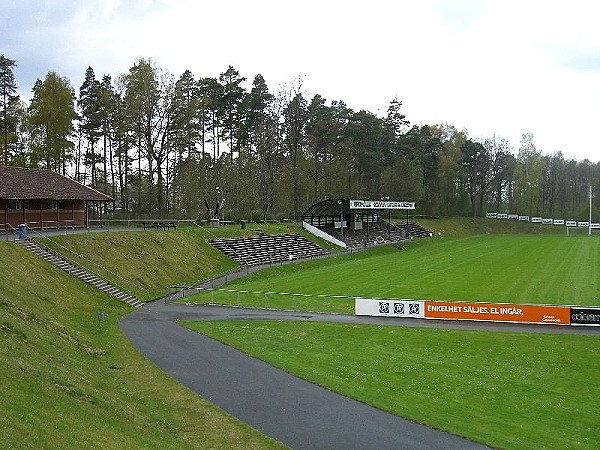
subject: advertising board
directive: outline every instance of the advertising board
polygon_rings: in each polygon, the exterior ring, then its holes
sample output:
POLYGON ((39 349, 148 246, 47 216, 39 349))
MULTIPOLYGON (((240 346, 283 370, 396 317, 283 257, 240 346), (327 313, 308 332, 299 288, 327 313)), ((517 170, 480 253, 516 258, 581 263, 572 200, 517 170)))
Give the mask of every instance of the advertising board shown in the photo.
MULTIPOLYGON (((472 302, 451 302, 396 299, 383 299, 355 298, 355 314, 382 317, 397 317, 454 320, 488 321, 501 322, 514 322, 536 324, 570 325, 572 307, 562 306, 503 304, 472 302)), ((600 326, 600 308, 591 313, 583 311, 584 314, 595 314, 600 326)), ((578 316, 583 320, 584 316, 578 316)))
POLYGON ((571 307, 571 315, 570 320, 572 325, 589 325, 600 326, 600 308, 593 308, 571 307))
POLYGON ((484 303, 425 301, 425 318, 438 319, 463 320, 489 321, 500 322, 517 322, 539 324, 569 325, 571 308, 559 306, 525 305, 484 303))
POLYGON ((399 317, 424 318, 424 302, 415 300, 376 299, 360 298, 355 298, 355 315, 363 315, 385 317, 399 317))

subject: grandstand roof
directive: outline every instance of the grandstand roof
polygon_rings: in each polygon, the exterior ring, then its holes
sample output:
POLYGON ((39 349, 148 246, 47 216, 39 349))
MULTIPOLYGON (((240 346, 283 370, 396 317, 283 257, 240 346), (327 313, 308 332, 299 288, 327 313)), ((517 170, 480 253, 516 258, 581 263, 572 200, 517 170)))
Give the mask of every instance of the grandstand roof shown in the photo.
POLYGON ((384 200, 361 200, 339 199, 331 199, 322 201, 311 206, 303 213, 301 217, 340 216, 340 208, 344 212, 342 213, 364 211, 400 210, 415 209, 415 202, 394 201, 384 200))
POLYGON ((309 207, 302 215, 302 217, 313 217, 334 216, 340 216, 340 209, 342 208, 344 213, 349 211, 350 203, 350 199, 332 199, 330 200, 325 200, 314 204, 309 207))

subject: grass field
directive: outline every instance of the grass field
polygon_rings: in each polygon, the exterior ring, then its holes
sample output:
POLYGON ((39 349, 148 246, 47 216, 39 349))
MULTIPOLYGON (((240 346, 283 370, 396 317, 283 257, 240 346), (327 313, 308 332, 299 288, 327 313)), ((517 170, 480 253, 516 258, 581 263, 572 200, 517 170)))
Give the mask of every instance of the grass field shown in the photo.
POLYGON ((434 329, 296 322, 186 322, 186 326, 213 337, 296 375, 348 396, 401 416, 499 448, 521 449, 552 448, 597 449, 600 445, 600 423, 597 417, 597 399, 600 394, 600 341, 597 336, 551 335, 463 331, 434 329))
MULTIPOLYGON (((388 247, 290 266, 280 266, 253 274, 228 284, 226 288, 258 292, 277 292, 433 300, 575 305, 600 305, 600 238, 596 236, 575 238, 558 235, 494 235, 490 234, 455 238, 436 237, 405 244, 402 248, 388 247)), ((353 312, 353 299, 326 300, 293 298, 268 294, 270 306, 315 310, 353 312)), ((265 295, 245 294, 238 298, 237 294, 220 292, 212 295, 217 302, 230 303, 247 300, 250 305, 264 306, 265 295)), ((211 296, 205 294, 185 300, 204 302, 211 301, 211 296)))
POLYGON ((148 362, 122 334, 118 327, 118 320, 131 310, 123 304, 79 281, 12 243, 0 243, 0 449, 77 449, 104 448, 108 449, 279 448, 276 444, 173 381, 148 362), (104 312, 106 320, 100 324, 96 318, 99 311, 104 312))

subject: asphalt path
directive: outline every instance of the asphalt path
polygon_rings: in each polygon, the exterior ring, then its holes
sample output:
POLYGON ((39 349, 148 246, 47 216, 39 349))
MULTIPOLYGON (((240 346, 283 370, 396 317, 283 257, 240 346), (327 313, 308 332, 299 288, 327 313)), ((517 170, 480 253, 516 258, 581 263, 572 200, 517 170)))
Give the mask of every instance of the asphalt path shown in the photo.
POLYGON ((281 320, 379 324, 394 326, 413 326, 489 330, 507 332, 600 334, 599 328, 541 325, 502 324, 485 322, 436 321, 310 313, 171 303, 155 301, 140 308, 125 317, 120 324, 122 330, 139 351, 169 376, 252 427, 293 449, 477 449, 485 447, 456 436, 409 421, 332 392, 294 376, 210 338, 176 324, 178 320, 281 320))

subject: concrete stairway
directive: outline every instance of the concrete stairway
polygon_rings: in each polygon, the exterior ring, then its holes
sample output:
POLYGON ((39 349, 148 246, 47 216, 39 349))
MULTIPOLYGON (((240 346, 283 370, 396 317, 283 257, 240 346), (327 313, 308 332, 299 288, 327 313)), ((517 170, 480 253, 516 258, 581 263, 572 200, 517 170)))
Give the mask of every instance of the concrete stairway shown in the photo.
POLYGON ((84 269, 48 251, 30 239, 19 239, 14 242, 37 255, 46 261, 76 277, 82 281, 95 287, 101 291, 112 296, 121 301, 133 307, 137 308, 145 304, 133 296, 124 292, 113 286, 104 280, 90 273, 84 269))

